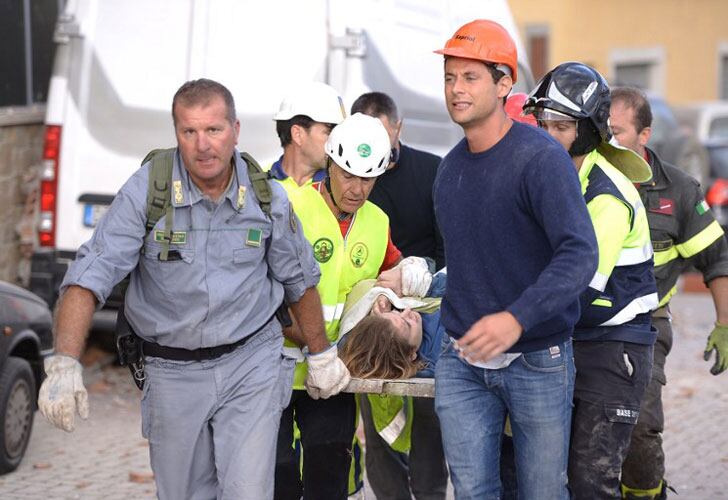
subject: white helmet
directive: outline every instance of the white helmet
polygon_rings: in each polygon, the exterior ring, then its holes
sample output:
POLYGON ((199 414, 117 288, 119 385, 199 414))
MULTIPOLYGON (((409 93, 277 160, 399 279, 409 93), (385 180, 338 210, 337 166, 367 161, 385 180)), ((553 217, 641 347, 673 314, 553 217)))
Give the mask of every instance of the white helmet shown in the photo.
POLYGON ((298 115, 305 115, 317 122, 335 124, 341 123, 346 116, 346 112, 342 99, 334 88, 321 82, 311 82, 300 86, 292 93, 282 100, 279 110, 273 119, 277 121, 288 120, 298 115))
POLYGON ((332 130, 325 144, 325 152, 338 166, 355 176, 362 177, 376 177, 384 173, 390 161, 391 147, 389 136, 383 124, 379 119, 360 113, 356 113, 347 118, 332 130))

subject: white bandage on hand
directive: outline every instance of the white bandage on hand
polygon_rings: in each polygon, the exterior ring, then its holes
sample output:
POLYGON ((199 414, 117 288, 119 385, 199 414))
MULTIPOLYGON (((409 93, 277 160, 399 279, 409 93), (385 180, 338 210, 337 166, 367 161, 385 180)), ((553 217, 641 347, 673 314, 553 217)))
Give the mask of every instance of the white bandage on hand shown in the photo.
POLYGON ((38 405, 41 412, 53 425, 71 433, 75 427, 75 417, 76 411, 83 420, 87 419, 89 413, 87 392, 83 384, 82 375, 82 366, 75 358, 64 355, 51 355, 44 360, 44 366, 47 377, 42 384, 39 393, 38 405))
POLYGON ((407 257, 400 262, 397 267, 401 268, 402 278, 402 295, 406 297, 424 297, 428 291, 432 281, 432 275, 429 270, 426 260, 420 257, 407 257))
POLYGON ((310 397, 314 399, 326 399, 339 393, 348 385, 351 377, 349 372, 342 360, 338 356, 338 350, 336 344, 326 350, 319 353, 307 355, 308 369, 308 373, 305 382, 306 389, 310 397))

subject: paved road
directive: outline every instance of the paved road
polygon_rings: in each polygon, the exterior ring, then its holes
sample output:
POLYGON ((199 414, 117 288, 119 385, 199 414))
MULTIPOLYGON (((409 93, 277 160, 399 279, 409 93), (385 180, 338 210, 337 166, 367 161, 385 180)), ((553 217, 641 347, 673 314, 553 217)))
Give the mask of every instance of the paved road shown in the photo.
MULTIPOLYGON (((91 419, 81 423, 72 435, 54 429, 38 414, 25 459, 17 471, 0 478, 0 499, 102 499, 153 498, 155 491, 148 463, 148 446, 140 434, 139 393, 132 384, 127 369, 108 367, 102 370, 87 370, 85 376, 90 395, 91 419)), ((674 350, 668 361, 668 384, 665 395, 667 427, 665 435, 667 457, 668 478, 677 488, 683 500, 728 499, 728 434, 723 425, 728 415, 728 373, 716 378, 708 373, 708 364, 701 359, 706 336, 714 320, 714 312, 707 294, 683 294, 672 300, 677 335, 674 350)))
POLYGON ((665 388, 665 410, 666 426, 664 437, 666 456, 667 479, 678 491, 680 499, 721 500, 728 499, 728 435, 725 425, 728 414, 728 371, 716 377, 707 371, 712 364, 704 361, 702 355, 710 331, 715 321, 715 312, 707 294, 684 294, 672 300, 675 330, 673 351, 668 358, 667 369, 668 384, 665 388))

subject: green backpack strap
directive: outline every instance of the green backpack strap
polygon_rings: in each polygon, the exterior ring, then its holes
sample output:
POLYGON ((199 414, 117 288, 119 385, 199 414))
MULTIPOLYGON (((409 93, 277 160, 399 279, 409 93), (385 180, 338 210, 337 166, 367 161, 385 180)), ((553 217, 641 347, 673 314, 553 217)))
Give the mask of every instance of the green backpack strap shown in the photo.
POLYGON ((146 213, 147 217, 146 224, 146 236, 150 233, 162 216, 166 216, 163 237, 160 243, 162 248, 158 259, 164 261, 168 260, 169 246, 171 241, 173 225, 173 208, 170 195, 174 154, 175 148, 156 149, 147 154, 142 163, 152 162, 149 172, 146 213))
POLYGON ((260 207, 266 216, 271 220, 272 189, 269 182, 269 173, 263 170, 256 160, 248 152, 241 152, 241 158, 246 162, 248 173, 254 193, 258 199, 260 207))
MULTIPOLYGON (((158 259, 164 261, 168 260, 169 246, 172 239, 174 208, 172 204, 170 195, 172 180, 172 173, 175 148, 156 149, 149 152, 142 162, 142 166, 151 160, 152 164, 149 173, 146 213, 146 236, 150 233, 164 214, 165 218, 165 226, 160 244, 162 248, 158 259)), ((241 157, 246 163, 253 190, 259 202, 261 209, 267 217, 271 219, 272 188, 269 183, 269 174, 263 170, 254 158, 246 152, 242 152, 241 157)))

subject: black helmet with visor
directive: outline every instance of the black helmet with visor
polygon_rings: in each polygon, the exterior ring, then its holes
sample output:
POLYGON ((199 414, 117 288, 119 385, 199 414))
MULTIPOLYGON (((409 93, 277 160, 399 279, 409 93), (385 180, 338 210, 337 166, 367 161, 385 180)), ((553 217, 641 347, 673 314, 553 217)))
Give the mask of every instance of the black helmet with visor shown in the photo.
POLYGON ((578 62, 566 62, 553 69, 542 78, 531 93, 523 106, 524 114, 533 114, 537 120, 574 120, 577 125, 577 137, 568 152, 573 157, 585 155, 596 149, 634 182, 645 182, 652 177, 651 168, 639 155, 610 141, 612 137, 609 127, 609 117, 611 101, 609 86, 601 74, 589 66, 578 62))

